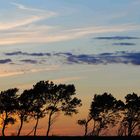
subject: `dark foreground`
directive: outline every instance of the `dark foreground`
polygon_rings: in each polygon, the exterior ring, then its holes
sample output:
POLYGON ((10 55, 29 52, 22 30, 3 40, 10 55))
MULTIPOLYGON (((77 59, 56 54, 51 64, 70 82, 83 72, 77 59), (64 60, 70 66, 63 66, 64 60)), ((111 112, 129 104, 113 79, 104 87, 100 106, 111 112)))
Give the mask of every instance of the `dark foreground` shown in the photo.
POLYGON ((25 139, 26 140, 130 140, 128 139, 133 140, 140 140, 140 137, 132 136, 134 137, 124 137, 126 136, 122 137, 112 136, 114 137, 110 136, 111 137, 105 136, 98 136, 100 137, 89 136, 85 137, 81 136, 52 136, 48 137, 44 136, 35 136, 37 137, 31 136, 18 136, 20 137, 14 136, 8 136, 4 137, 0 137, 0 140, 6 140, 4 139, 10 140, 14 139, 14 140, 18 139, 17 140, 25 139))

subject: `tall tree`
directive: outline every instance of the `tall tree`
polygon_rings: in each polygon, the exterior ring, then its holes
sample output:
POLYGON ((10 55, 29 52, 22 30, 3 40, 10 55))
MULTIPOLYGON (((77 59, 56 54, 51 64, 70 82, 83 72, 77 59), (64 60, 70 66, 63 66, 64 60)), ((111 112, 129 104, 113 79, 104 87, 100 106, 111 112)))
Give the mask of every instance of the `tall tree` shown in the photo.
POLYGON ((50 81, 41 81, 37 82, 33 87, 33 89, 34 95, 33 93, 34 98, 33 105, 32 103, 33 116, 36 120, 36 123, 34 129, 34 136, 36 135, 37 127, 39 123, 39 120, 44 117, 46 116, 46 110, 45 108, 47 103, 48 97, 50 93, 49 92, 51 85, 52 84, 48 82, 50 81))
POLYGON ((75 89, 74 85, 69 85, 61 84, 57 85, 52 82, 50 82, 50 87, 48 91, 49 92, 48 101, 46 109, 49 119, 48 117, 48 126, 46 135, 48 136, 52 125, 53 123, 53 119, 54 121, 53 117, 59 113, 62 112, 65 114, 63 115, 70 115, 78 113, 77 107, 80 106, 81 106, 81 100, 76 97, 72 97, 77 93, 75 93, 75 89))
POLYGON ((3 114, 2 121, 2 125, 3 123, 2 128, 2 135, 5 136, 5 129, 8 124, 14 124, 16 120, 13 116, 13 114, 14 114, 16 110, 18 105, 17 102, 18 104, 17 99, 17 94, 16 94, 18 90, 17 88, 12 88, 14 89, 9 89, 1 92, 0 97, 1 113, 3 114))
POLYGON ((101 95, 98 95, 96 93, 91 104, 90 111, 90 115, 91 115, 94 122, 94 124, 92 132, 91 131, 90 135, 94 135, 96 136, 100 135, 100 133, 103 129, 107 129, 109 127, 114 127, 118 122, 118 118, 120 118, 120 116, 118 110, 123 104, 123 102, 119 100, 118 102, 111 94, 105 93, 101 95))
POLYGON ((33 118, 36 120, 36 123, 32 131, 33 133, 34 131, 34 136, 36 135, 37 127, 39 123, 39 119, 43 118, 44 116, 45 118, 46 112, 45 108, 42 107, 46 104, 47 98, 48 91, 47 93, 48 87, 48 81, 39 81, 41 82, 37 82, 35 85, 34 84, 32 89, 26 90, 23 92, 19 98, 19 106, 18 115, 20 119, 20 126, 18 132, 18 134, 19 136, 23 125, 23 122, 26 121, 27 123, 28 119, 33 118))
POLYGON ((18 116, 20 121, 20 125, 18 131, 17 136, 19 136, 21 132, 24 122, 28 122, 29 117, 30 118, 33 111, 32 106, 34 98, 33 95, 33 90, 31 89, 27 90, 24 90, 22 94, 19 96, 18 101, 18 108, 16 113, 18 116))
POLYGON ((138 94, 133 93, 131 94, 127 94, 129 95, 125 96, 126 103, 125 101, 125 109, 123 113, 123 118, 120 125, 119 131, 119 135, 127 135, 125 136, 139 135, 138 131, 139 133, 140 131, 140 96, 136 95, 138 94))

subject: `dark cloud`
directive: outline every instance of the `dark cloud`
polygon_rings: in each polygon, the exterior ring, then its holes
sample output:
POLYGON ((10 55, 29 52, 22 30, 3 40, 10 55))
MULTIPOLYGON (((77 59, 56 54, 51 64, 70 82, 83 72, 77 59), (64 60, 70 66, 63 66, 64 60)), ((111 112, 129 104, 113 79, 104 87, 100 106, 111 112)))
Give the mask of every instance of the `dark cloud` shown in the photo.
POLYGON ((21 62, 33 64, 37 64, 38 62, 38 61, 30 59, 23 59, 25 60, 20 60, 21 62))
POLYGON ((12 63, 11 62, 13 61, 10 59, 2 59, 4 60, 0 60, 0 64, 12 63))
POLYGON ((108 37, 104 36, 106 37, 96 37, 93 39, 106 40, 129 40, 136 39, 140 39, 139 37, 135 37, 125 36, 114 36, 108 37))
MULTIPOLYGON (((101 64, 107 65, 105 64, 119 64, 117 63, 127 64, 140 65, 140 52, 134 52, 120 51, 118 52, 110 53, 92 54, 82 54, 76 55, 72 53, 68 52, 63 52, 53 53, 49 55, 52 56, 57 56, 58 58, 62 56, 62 57, 65 56, 64 63, 71 64, 90 64, 94 65, 101 64)), ((21 62, 33 64, 36 64, 44 62, 44 63, 47 62, 43 59, 44 60, 40 61, 33 59, 24 59, 19 61, 21 62)), ((31 52, 29 56, 32 54, 32 56, 45 56, 41 54, 47 54, 45 53, 32 53, 31 52)), ((0 60, 0 62, 1 64, 6 63, 12 62, 11 61, 10 59, 6 59, 4 60, 0 60)), ((29 53, 17 52, 13 52, 15 53, 11 53, 12 55, 23 54, 29 54, 29 53)))
POLYGON ((133 43, 128 43, 123 42, 119 43, 114 43, 111 45, 123 46, 133 46, 137 44, 133 43))
POLYGON ((10 56, 22 55, 29 56, 49 56, 53 55, 58 56, 70 56, 73 54, 69 52, 60 52, 52 54, 50 53, 30 53, 19 51, 15 51, 17 52, 13 52, 5 53, 5 55, 10 56))
POLYGON ((50 56, 52 54, 48 53, 30 53, 19 51, 15 51, 17 52, 5 53, 5 55, 12 56, 20 55, 31 56, 50 56))
POLYGON ((68 52, 57 52, 59 53, 55 53, 52 55, 61 56, 72 56, 72 53, 68 52))
POLYGON ((69 63, 86 64, 96 64, 94 65, 101 64, 109 64, 116 63, 116 64, 118 63, 127 64, 140 65, 140 52, 116 52, 114 53, 105 53, 94 55, 84 55, 86 54, 76 55, 69 56, 68 55, 67 60, 69 63))

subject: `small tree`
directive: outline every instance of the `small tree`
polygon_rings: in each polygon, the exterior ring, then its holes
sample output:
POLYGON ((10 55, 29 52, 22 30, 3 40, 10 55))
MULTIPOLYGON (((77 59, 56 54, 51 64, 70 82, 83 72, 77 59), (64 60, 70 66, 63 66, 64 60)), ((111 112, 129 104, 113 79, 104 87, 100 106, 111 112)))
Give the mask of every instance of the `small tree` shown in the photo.
POLYGON ((3 123, 2 128, 2 135, 5 136, 5 129, 8 124, 14 124, 16 120, 13 116, 12 118, 12 116, 15 112, 17 108, 18 104, 17 99, 17 94, 16 94, 18 90, 17 88, 12 88, 14 89, 9 89, 5 91, 2 91, 0 95, 0 106, 1 110, 0 108, 3 117, 1 118, 2 120, 2 125, 3 123))
POLYGON ((127 135, 125 136, 139 135, 139 133, 138 133, 140 130, 140 96, 136 95, 138 94, 132 93, 134 94, 129 94, 126 96, 125 97, 126 100, 125 105, 125 109, 123 113, 124 116, 121 122, 119 130, 119 135, 127 135))
POLYGON ((50 86, 48 92, 49 92, 48 97, 48 101, 46 109, 47 113, 49 117, 48 122, 48 126, 46 135, 48 136, 50 131, 51 125, 52 127, 53 122, 54 118, 53 120, 54 115, 59 114, 57 113, 63 112, 65 116, 66 115, 70 115, 71 116, 74 112, 74 114, 78 113, 78 110, 76 108, 79 106, 81 106, 81 100, 76 97, 71 97, 77 93, 75 93, 75 89, 74 85, 69 85, 61 84, 57 85, 52 82, 50 82, 50 86))
POLYGON ((92 117, 90 116, 88 116, 87 119, 82 119, 77 121, 78 124, 84 127, 84 136, 87 136, 88 130, 88 126, 90 122, 92 119, 92 117))

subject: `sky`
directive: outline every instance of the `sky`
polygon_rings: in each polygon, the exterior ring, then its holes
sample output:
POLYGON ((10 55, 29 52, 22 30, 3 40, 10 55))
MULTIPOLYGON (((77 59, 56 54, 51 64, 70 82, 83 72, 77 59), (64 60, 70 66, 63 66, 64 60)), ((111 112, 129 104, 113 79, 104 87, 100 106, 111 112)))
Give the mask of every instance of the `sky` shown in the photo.
MULTIPOLYGON (((83 131, 76 123, 77 119, 86 117, 90 104, 94 94, 100 94, 104 92, 112 93, 116 98, 123 99, 126 94, 134 92, 140 94, 139 84, 140 82, 140 11, 140 0, 37 0, 0 0, 0 89, 5 90, 9 88, 17 87, 21 89, 27 89, 32 87, 32 85, 41 80, 51 80, 58 83, 75 84, 77 96, 82 99, 83 106, 79 110, 79 114, 72 118, 60 117, 51 133, 54 134, 77 135, 81 135, 83 131), (61 125, 63 120, 65 120, 65 125, 61 125)), ((44 128, 45 120, 42 120, 39 132, 44 128)), ((29 128, 29 124, 24 130, 26 131, 29 128)), ((9 130, 13 131, 14 129, 9 130)))

